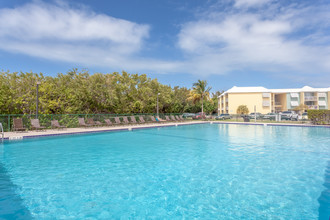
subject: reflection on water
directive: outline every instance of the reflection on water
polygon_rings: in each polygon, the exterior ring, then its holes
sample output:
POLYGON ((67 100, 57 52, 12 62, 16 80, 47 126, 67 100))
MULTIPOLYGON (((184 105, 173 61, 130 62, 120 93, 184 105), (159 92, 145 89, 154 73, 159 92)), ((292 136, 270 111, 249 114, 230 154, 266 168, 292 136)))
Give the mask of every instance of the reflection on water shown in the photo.
MULTIPOLYGON (((219 133, 225 133, 228 138, 228 145, 230 150, 235 151, 237 157, 243 156, 242 151, 246 158, 250 153, 255 160, 254 169, 261 169, 265 166, 271 166, 279 162, 288 166, 292 166, 292 169, 296 168, 307 169, 306 166, 308 162, 325 164, 320 171, 324 170, 324 182, 320 180, 320 188, 325 188, 320 194, 318 199, 319 205, 319 219, 326 220, 330 219, 330 153, 329 149, 330 143, 330 129, 316 128, 292 127, 262 126, 220 125, 219 133), (264 162, 259 164, 258 160, 255 156, 256 153, 263 154, 262 158, 269 158, 270 165, 264 162), (269 153, 276 155, 273 158, 269 153), (291 163, 287 163, 291 160, 291 163)), ((275 168, 269 170, 273 175, 277 173, 275 168)), ((303 178, 308 178, 308 176, 299 175, 303 178)), ((288 170, 287 166, 282 168, 288 170)), ((281 167, 281 164, 276 165, 281 167)))
POLYGON ((225 134, 230 146, 232 150, 250 150, 254 149, 259 151, 262 149, 267 149, 267 145, 275 148, 292 151, 299 151, 323 154, 323 156, 327 158, 330 154, 329 150, 330 134, 330 129, 318 128, 273 126, 235 125, 228 125, 220 124, 219 134, 223 132, 225 134), (309 147, 308 143, 312 143, 314 147, 309 147))

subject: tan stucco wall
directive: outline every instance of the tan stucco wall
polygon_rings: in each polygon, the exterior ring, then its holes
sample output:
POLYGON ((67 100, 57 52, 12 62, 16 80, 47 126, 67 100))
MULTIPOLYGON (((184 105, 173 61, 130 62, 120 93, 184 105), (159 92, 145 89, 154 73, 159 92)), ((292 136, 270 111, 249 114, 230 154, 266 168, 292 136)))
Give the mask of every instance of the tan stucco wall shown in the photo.
POLYGON ((304 100, 304 92, 300 92, 300 103, 298 104, 304 104, 305 103, 304 100))
POLYGON ((232 94, 228 94, 229 103, 229 114, 236 114, 236 111, 239 105, 246 105, 248 108, 250 113, 254 112, 254 106, 256 106, 256 112, 259 112, 263 114, 267 114, 267 113, 271 112, 271 106, 263 107, 263 100, 268 100, 271 104, 271 102, 270 98, 266 99, 262 97, 262 93, 230 93, 232 94))
POLYGON ((282 111, 287 111, 287 97, 286 99, 287 94, 285 93, 281 94, 276 95, 278 96, 278 100, 281 104, 282 105, 281 110, 282 111))

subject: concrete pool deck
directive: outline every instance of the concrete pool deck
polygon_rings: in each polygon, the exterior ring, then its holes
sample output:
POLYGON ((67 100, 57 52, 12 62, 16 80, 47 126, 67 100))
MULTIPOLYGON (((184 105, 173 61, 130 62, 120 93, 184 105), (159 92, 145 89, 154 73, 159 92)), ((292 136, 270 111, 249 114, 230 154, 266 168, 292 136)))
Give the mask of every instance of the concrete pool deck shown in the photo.
POLYGON ((188 125, 209 123, 212 124, 229 124, 252 125, 275 126, 282 126, 305 127, 323 127, 330 128, 330 125, 319 125, 305 124, 283 123, 272 123, 250 122, 218 121, 186 121, 184 122, 177 122, 155 123, 139 124, 131 125, 133 124, 125 125, 114 126, 100 127, 78 128, 56 129, 48 129, 41 131, 12 132, 4 132, 4 139, 15 140, 30 138, 50 136, 72 135, 75 134, 85 134, 105 132, 118 131, 124 131, 149 128, 165 127, 176 126, 188 125))
MULTIPOLYGON (((13 132, 4 132, 4 139, 15 140, 38 137, 51 136, 69 135, 76 134, 81 134, 96 133, 103 132, 132 130, 150 128, 165 127, 176 126, 209 123, 205 121, 187 121, 185 122, 175 122, 157 123, 135 124, 109 126, 97 127, 77 128, 55 129, 47 129, 40 131, 13 132)), ((1 142, 1 135, 0 140, 1 142)))

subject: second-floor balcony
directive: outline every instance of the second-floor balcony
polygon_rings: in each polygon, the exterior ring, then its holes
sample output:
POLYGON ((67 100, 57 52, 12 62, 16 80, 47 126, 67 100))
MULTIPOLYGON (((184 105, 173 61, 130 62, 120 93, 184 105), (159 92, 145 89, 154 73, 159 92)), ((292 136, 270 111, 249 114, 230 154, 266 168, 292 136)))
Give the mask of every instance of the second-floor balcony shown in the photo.
POLYGON ((299 106, 299 102, 297 101, 291 101, 290 103, 292 107, 296 107, 299 106))
POLYGON ((297 93, 290 93, 290 96, 293 98, 299 98, 299 94, 297 93))
POLYGON ((267 107, 270 106, 270 101, 263 101, 263 104, 262 102, 263 107, 267 107))
POLYGON ((316 105, 307 105, 308 109, 318 109, 318 106, 316 105))
POLYGON ((264 98, 270 98, 271 94, 269 93, 263 93, 262 96, 264 98))
POLYGON ((317 101, 317 97, 315 96, 305 96, 304 99, 306 101, 317 101))

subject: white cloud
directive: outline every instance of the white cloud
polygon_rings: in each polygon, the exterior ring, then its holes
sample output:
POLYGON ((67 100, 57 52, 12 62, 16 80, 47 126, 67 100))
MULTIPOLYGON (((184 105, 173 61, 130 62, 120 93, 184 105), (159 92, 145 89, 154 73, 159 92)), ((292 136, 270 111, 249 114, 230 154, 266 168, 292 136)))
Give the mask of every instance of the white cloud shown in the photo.
POLYGON ((201 72, 212 74, 224 74, 236 71, 242 71, 247 72, 251 70, 274 74, 286 73, 290 72, 297 77, 304 75, 304 78, 312 79, 330 72, 330 43, 328 35, 324 31, 326 27, 323 21, 324 18, 313 9, 306 7, 299 9, 290 8, 286 9, 280 7, 270 13, 263 9, 255 13, 234 10, 224 14, 222 13, 217 16, 204 17, 199 20, 185 24, 182 28, 178 36, 178 46, 186 53, 187 61, 191 70, 197 74, 201 72), (312 15, 314 27, 308 26, 312 15), (301 18, 302 13, 308 17, 301 18), (322 46, 318 43, 322 39, 322 46), (277 10, 281 13, 273 12, 277 10))
POLYGON ((53 4, 37 1, 15 8, 0 9, 0 49, 46 59, 63 61, 78 64, 82 64, 88 67, 110 67, 118 71, 122 70, 159 73, 190 73, 202 76, 210 74, 229 74, 236 71, 242 72, 257 71, 267 74, 275 74, 292 79, 298 78, 307 82, 317 81, 330 71, 330 32, 330 17, 329 13, 330 5, 310 5, 288 4, 284 7, 278 0, 274 3, 269 0, 236 0, 234 5, 226 6, 225 10, 219 12, 219 7, 211 7, 204 13, 199 13, 198 20, 182 24, 178 37, 177 45, 166 45, 173 48, 174 52, 183 53, 183 57, 176 61, 140 56, 147 50, 150 29, 150 25, 140 24, 102 14, 98 14, 87 8, 73 8, 64 2, 60 0, 53 4), (253 7, 252 11, 247 8, 253 7))
POLYGON ((271 1, 272 0, 235 0, 235 2, 234 6, 239 8, 244 7, 257 7, 265 4, 271 1))
POLYGON ((62 2, 59 4, 48 4, 38 1, 11 9, 0 9, 0 48, 6 50, 44 58, 65 61, 75 61, 75 62, 100 65, 111 62, 107 65, 116 64, 117 56, 129 56, 140 51, 145 39, 149 36, 149 26, 111 17, 103 14, 97 14, 89 10, 83 9, 74 9, 62 2))

